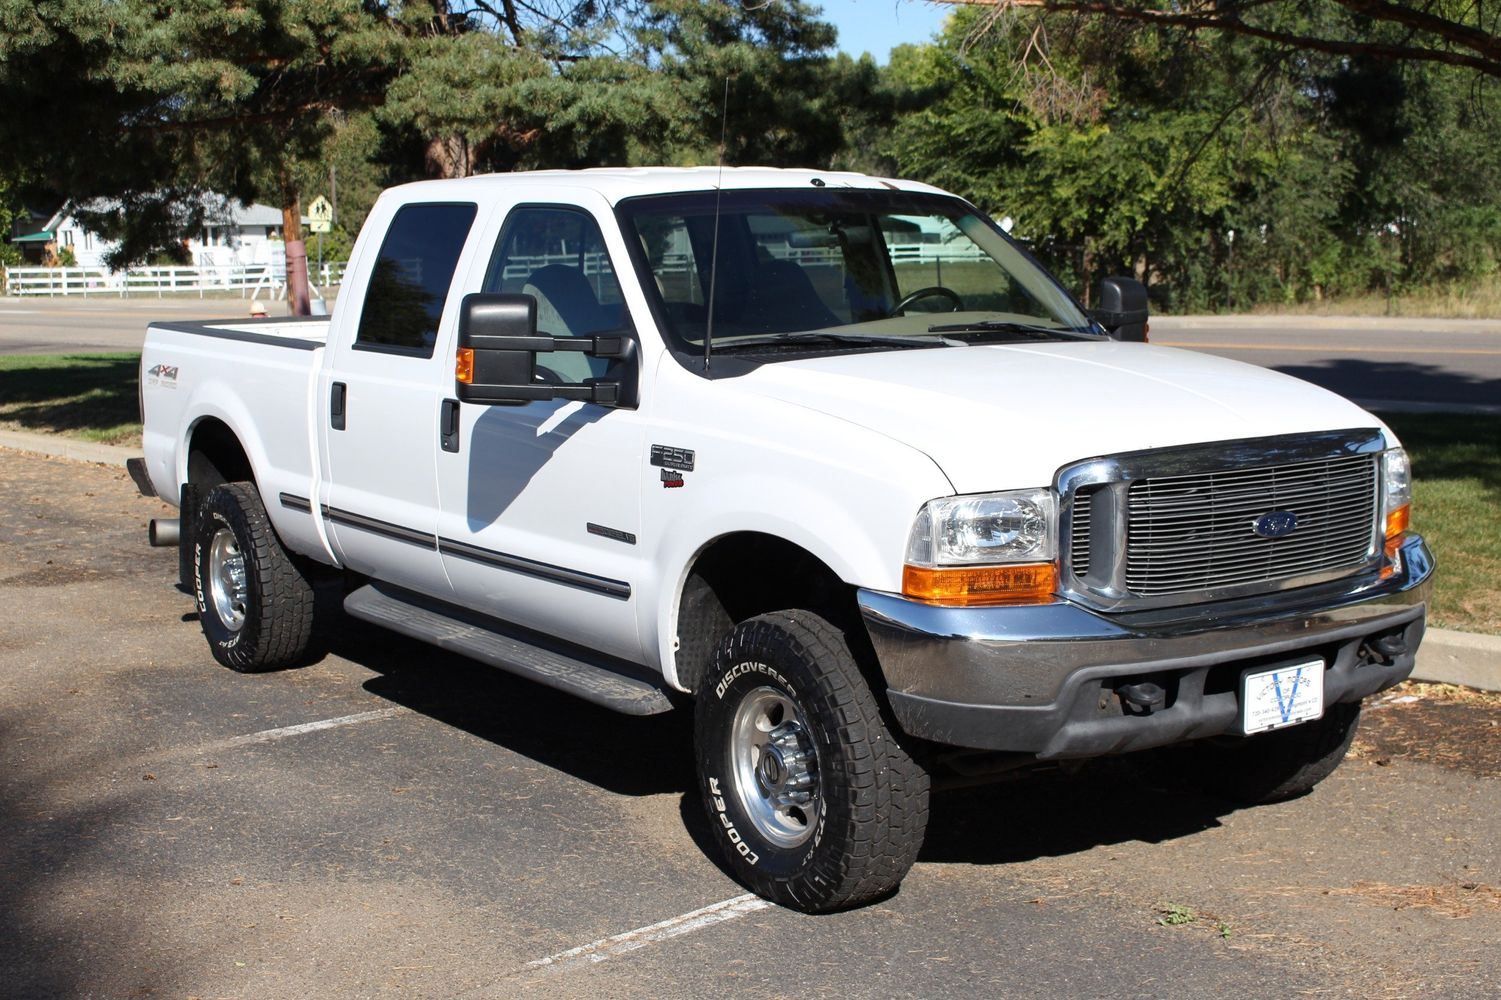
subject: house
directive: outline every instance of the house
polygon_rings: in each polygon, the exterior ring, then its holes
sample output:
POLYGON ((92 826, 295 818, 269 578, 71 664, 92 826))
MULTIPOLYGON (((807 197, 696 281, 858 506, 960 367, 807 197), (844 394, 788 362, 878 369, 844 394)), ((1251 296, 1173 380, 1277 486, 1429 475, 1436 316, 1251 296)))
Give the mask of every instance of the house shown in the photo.
MULTIPOLYGON (((184 236, 185 247, 191 253, 193 265, 199 267, 272 264, 282 243, 282 211, 278 208, 257 203, 246 205, 234 200, 206 194, 205 199, 213 204, 202 227, 184 236)), ((33 212, 16 220, 10 242, 20 247, 27 265, 54 265, 65 250, 70 250, 78 267, 103 268, 105 255, 118 244, 85 227, 72 213, 69 203, 48 216, 33 212)))

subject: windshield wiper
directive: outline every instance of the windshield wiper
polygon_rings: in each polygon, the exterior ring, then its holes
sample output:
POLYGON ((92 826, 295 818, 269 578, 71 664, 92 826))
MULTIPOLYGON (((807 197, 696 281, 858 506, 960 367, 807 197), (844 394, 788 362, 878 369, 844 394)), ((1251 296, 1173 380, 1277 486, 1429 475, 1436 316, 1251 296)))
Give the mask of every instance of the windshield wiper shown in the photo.
MULTIPOLYGON (((714 351, 720 353, 764 347, 793 346, 878 346, 911 347, 956 346, 941 337, 920 335, 916 336, 886 336, 837 333, 821 331, 767 335, 743 339, 727 340, 715 340, 714 351)), ((930 333, 940 332, 935 327, 930 333)))
POLYGON ((1012 321, 994 320, 980 320, 970 322, 951 324, 942 324, 930 326, 927 332, 936 334, 965 333, 977 334, 988 333, 1017 334, 1025 336, 1053 337, 1057 336, 1087 340, 1098 340, 1098 336, 1090 332, 1090 328, 1054 327, 1012 321))

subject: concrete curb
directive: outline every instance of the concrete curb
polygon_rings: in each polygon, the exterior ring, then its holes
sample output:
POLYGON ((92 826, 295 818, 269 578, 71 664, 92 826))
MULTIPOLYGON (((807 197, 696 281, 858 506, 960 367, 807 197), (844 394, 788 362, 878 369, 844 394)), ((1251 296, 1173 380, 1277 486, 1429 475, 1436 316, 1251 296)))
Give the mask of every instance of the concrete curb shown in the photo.
POLYGON ((1429 627, 1419 650, 1416 667, 1412 675, 1414 680, 1461 685, 1491 691, 1501 691, 1501 636, 1484 635, 1429 627))
POLYGON ((128 458, 143 456, 141 449, 107 445, 78 440, 59 435, 38 434, 0 429, 0 447, 32 453, 66 458, 75 460, 123 467, 128 458))

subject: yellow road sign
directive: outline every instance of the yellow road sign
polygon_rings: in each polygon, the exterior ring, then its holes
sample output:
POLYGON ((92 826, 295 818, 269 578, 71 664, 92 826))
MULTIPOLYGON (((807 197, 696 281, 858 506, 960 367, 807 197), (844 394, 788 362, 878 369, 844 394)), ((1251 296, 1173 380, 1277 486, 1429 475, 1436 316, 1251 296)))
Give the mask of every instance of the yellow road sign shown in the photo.
POLYGON ((312 233, 323 233, 330 232, 333 215, 333 208, 329 201, 323 196, 319 196, 308 206, 309 228, 312 233))

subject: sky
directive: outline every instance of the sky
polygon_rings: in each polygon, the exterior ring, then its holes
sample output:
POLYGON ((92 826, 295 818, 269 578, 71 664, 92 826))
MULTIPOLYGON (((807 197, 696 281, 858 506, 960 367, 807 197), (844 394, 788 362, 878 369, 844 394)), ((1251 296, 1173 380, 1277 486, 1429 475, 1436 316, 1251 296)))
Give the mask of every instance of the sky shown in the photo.
POLYGON ((906 42, 918 43, 927 41, 937 32, 945 18, 954 9, 948 4, 931 3, 926 0, 810 0, 822 8, 823 19, 838 28, 838 48, 856 57, 867 51, 881 64, 887 64, 890 49, 906 42))

